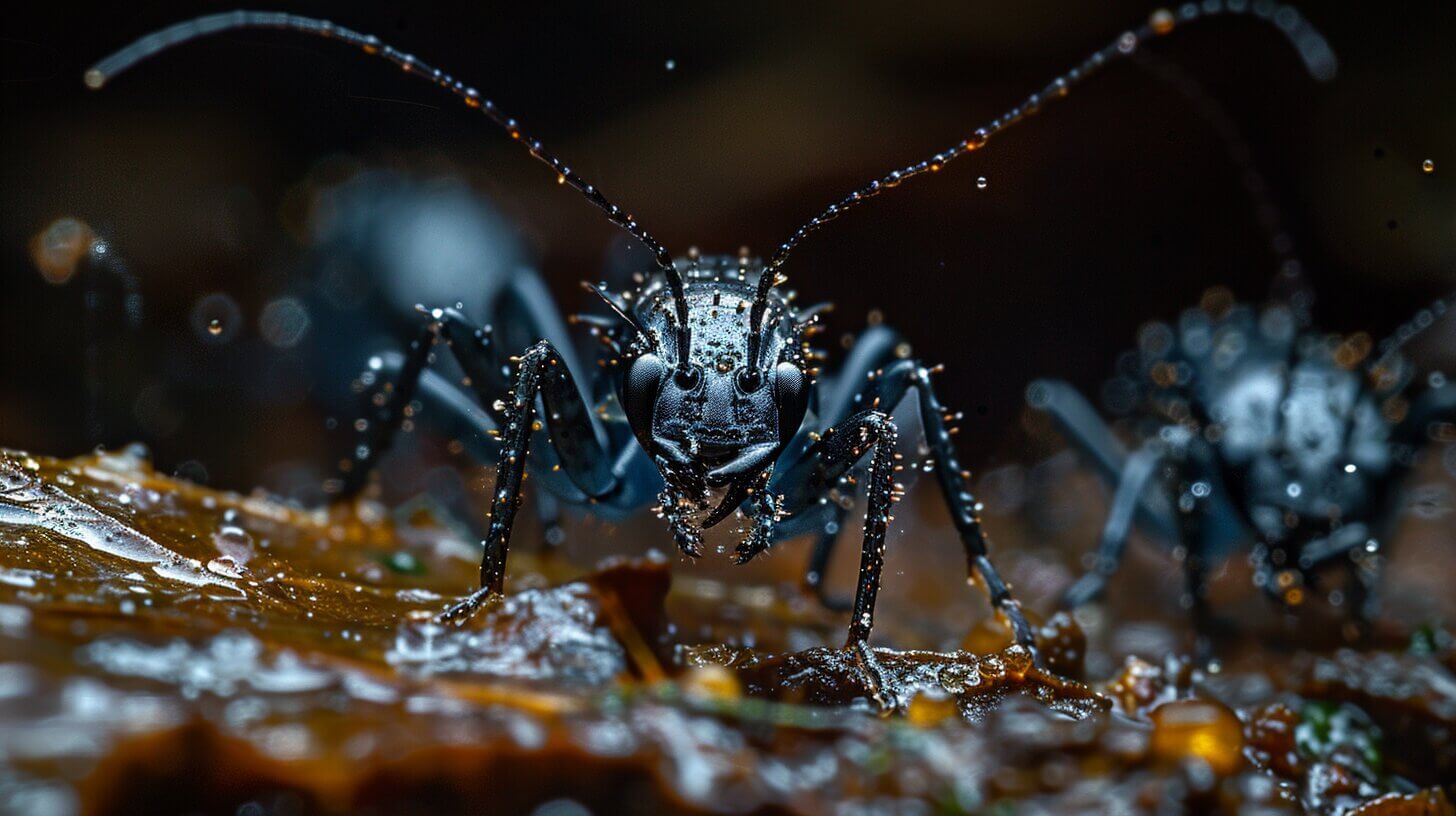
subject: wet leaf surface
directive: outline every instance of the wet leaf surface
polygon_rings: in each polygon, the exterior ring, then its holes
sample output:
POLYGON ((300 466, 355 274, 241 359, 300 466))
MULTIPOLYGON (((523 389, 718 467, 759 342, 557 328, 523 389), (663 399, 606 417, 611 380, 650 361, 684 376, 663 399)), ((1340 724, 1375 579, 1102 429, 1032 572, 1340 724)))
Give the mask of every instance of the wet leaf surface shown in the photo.
MULTIPOLYGON (((735 813, 1069 811, 1177 812, 1449 813, 1456 702, 1449 638, 1426 637, 1422 650, 1303 654, 1263 667, 1208 675, 1176 657, 1147 654, 1086 685, 1033 665, 1024 649, 990 647, 948 652, 875 649, 899 710, 883 714, 856 655, 830 647, 786 649, 784 630, 805 625, 797 606, 751 586, 728 594, 711 582, 680 577, 660 558, 611 561, 582 578, 549 558, 513 554, 510 596, 462 628, 438 625, 433 616, 476 581, 477 547, 421 513, 398 519, 367 500, 347 508, 303 509, 269 499, 218 492, 156 475, 137 450, 62 460, 0 451, 0 810, 35 813, 566 813, 568 800, 594 813, 723 812, 735 813), (689 636, 734 627, 763 630, 756 649, 689 636)), ((1042 647, 1055 671, 1079 675, 1088 641, 1068 616, 1056 616, 1041 627, 1042 647)))

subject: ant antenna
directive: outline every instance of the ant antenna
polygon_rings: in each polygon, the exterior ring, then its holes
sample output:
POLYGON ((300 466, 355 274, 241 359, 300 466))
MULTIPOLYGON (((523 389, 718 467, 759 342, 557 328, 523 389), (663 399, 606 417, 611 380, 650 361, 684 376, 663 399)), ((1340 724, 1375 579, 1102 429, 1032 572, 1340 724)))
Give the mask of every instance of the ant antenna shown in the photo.
MULTIPOLYGON (((1040 112, 1044 104, 1067 96, 1071 88, 1113 61, 1133 55, 1140 46, 1180 26, 1223 14, 1249 15, 1271 23, 1291 41, 1310 75, 1319 82, 1335 77, 1337 60, 1326 39, 1292 7, 1267 0, 1206 0, 1202 3, 1186 3, 1175 12, 1157 9, 1140 27, 1127 31, 1009 111, 974 131, 971 137, 950 148, 914 164, 895 170, 838 200, 803 225, 774 251, 761 277, 752 314, 761 322, 768 293, 779 278, 777 270, 803 239, 852 208, 916 176, 937 172, 958 157, 980 149, 992 138, 1023 119, 1040 112)), ((758 336, 762 325, 755 321, 750 343, 758 336)))
POLYGON ((386 44, 379 39, 324 20, 283 13, 238 11, 195 18, 148 34, 103 59, 86 71, 83 79, 89 88, 99 91, 109 80, 164 50, 210 35, 240 29, 279 29, 335 40, 357 47, 366 54, 387 59, 407 73, 422 78, 460 98, 467 107, 478 110, 513 139, 524 144, 532 157, 553 169, 558 183, 572 187, 605 213, 608 219, 638 240, 654 255, 655 261, 665 276, 675 304, 680 366, 687 364, 690 340, 684 282, 667 249, 633 218, 557 157, 545 151, 540 141, 525 134, 516 120, 499 111, 495 104, 452 76, 386 44))

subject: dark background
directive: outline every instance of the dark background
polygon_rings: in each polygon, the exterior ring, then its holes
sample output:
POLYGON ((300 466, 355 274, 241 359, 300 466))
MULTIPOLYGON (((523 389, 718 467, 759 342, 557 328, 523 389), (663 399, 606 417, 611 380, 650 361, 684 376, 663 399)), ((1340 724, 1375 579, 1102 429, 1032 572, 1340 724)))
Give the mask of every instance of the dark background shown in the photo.
MULTIPOLYGON (((372 347, 328 370, 309 365, 320 340, 342 329, 316 319, 300 347, 282 352, 259 341, 256 320, 263 303, 298 286, 298 185, 329 156, 466 177, 518 226, 559 298, 577 308, 576 280, 597 277, 609 252, 623 250, 618 232, 495 131, 436 90, 343 46, 276 32, 233 33, 191 45, 143 66, 99 95, 84 91, 79 77, 91 61, 150 29, 223 6, 151 2, 143 9, 26 3, 5 12, 0 83, 0 445, 63 455, 142 438, 162 467, 227 487, 280 486, 279 461, 327 462, 315 392, 341 387, 372 347), (29 241, 55 218, 70 215, 101 229, 139 277, 147 307, 142 330, 104 337, 107 429, 98 441, 85 429, 80 291, 43 282, 30 259, 29 241), (188 322, 194 301, 214 290, 231 294, 245 321, 233 343, 209 344, 188 322), (143 392, 165 416, 138 424, 132 410, 143 392)), ((811 4, 491 4, 464 13, 393 4, 297 2, 287 8, 373 33, 472 82, 627 208, 674 250, 766 251, 827 203, 873 176, 946 148, 1148 14, 1143 2, 811 4)), ((946 362, 944 401, 969 413, 962 441, 966 460, 983 467, 1032 456, 1019 429, 1024 384, 1036 376, 1066 377, 1092 394, 1143 320, 1173 317, 1215 283, 1245 300, 1265 298, 1275 260, 1224 144, 1181 95, 1123 63, 937 176, 917 181, 841 219, 805 243, 785 270, 807 301, 834 300, 833 335, 861 330, 869 310, 879 308, 929 362, 946 362)), ((1303 9, 1340 55, 1340 75, 1329 85, 1312 82, 1281 35, 1247 18, 1221 18, 1159 40, 1151 49, 1200 81, 1240 127, 1317 291, 1316 318, 1329 330, 1383 335, 1456 280, 1456 6, 1436 4, 1311 4, 1303 9)), ((1456 347, 1450 327, 1426 340, 1428 362, 1456 347)))

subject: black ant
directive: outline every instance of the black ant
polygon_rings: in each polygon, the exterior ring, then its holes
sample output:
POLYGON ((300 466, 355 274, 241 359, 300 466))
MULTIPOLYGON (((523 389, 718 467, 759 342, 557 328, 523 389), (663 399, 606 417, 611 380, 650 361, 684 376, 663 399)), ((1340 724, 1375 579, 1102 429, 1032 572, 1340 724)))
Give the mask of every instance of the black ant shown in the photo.
POLYGON ((1447 300, 1436 301, 1378 345, 1363 333, 1344 338, 1313 330, 1298 298, 1259 309, 1235 303, 1221 290, 1213 290, 1200 308, 1186 309, 1175 325, 1151 322, 1140 331, 1138 348, 1123 357, 1106 392, 1120 414, 1127 416, 1138 442, 1131 454, 1091 405, 1066 383, 1044 379, 1028 387, 1028 402, 1051 415, 1059 429, 1116 489, 1091 570, 1065 592, 1064 603, 1074 607, 1098 598, 1118 566, 1135 522, 1180 549, 1186 577, 1186 597, 1205 657, 1213 621, 1206 599, 1206 574, 1251 538, 1255 585, 1290 609, 1310 601, 1318 571, 1329 565, 1344 565, 1347 586, 1329 593, 1346 610, 1354 638, 1375 618, 1384 543, 1401 510, 1401 486, 1428 440, 1450 437, 1456 418, 1456 384, 1437 371, 1422 378, 1400 350, 1413 337, 1437 323, 1448 310, 1447 300))
POLYGON ((747 255, 674 257, 642 225, 473 88, 378 39, 329 22, 282 13, 238 12, 201 17, 150 34, 96 64, 84 78, 95 89, 148 57, 202 36, 244 28, 272 28, 341 41, 437 85, 481 113, 650 251, 656 263, 633 290, 619 293, 592 286, 611 314, 585 319, 606 348, 602 379, 583 383, 550 299, 526 280, 513 285, 497 305, 495 329, 470 324, 456 308, 422 309, 422 326, 405 354, 380 358, 378 370, 365 373, 384 394, 358 426, 366 429, 341 479, 340 496, 356 495, 396 433, 417 393, 436 341, 442 340, 459 363, 486 417, 478 416, 458 388, 442 401, 455 420, 500 438, 497 478, 481 570, 481 588, 442 613, 447 621, 462 621, 503 592, 509 539, 527 469, 543 490, 566 502, 625 512, 657 500, 682 552, 694 558, 701 554, 702 532, 741 510, 752 523, 734 558, 744 564, 778 541, 808 533, 820 535, 805 582, 823 599, 823 573, 846 510, 827 496, 838 487, 850 492, 850 470, 867 455, 871 460, 863 482, 868 501, 860 568, 846 643, 881 706, 900 704, 868 644, 881 577, 886 533, 897 492, 896 430, 888 412, 914 392, 939 486, 961 538, 971 577, 981 582, 1019 645, 1034 651, 1033 631, 992 562, 977 503, 951 442, 950 415, 935 396, 929 367, 895 354, 900 340, 882 327, 862 335, 837 374, 821 378, 809 342, 823 307, 800 309, 779 288, 784 264, 800 241, 849 209, 917 177, 938 171, 1067 93, 1076 84, 1180 24, 1225 11, 1270 20, 1289 37, 1316 78, 1332 75, 1335 60, 1326 43, 1292 8, 1271 3, 1231 1, 1159 11, 958 144, 868 183, 802 225, 764 261, 747 255), (530 336, 528 347, 501 349, 497 336, 530 336))

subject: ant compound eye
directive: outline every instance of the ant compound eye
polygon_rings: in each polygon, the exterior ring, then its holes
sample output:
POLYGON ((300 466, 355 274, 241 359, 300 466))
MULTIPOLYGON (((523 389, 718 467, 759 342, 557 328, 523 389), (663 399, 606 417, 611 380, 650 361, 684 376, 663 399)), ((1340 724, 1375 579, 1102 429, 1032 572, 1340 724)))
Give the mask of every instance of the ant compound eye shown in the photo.
POLYGON ((751 393, 757 391, 763 384, 764 378, 758 369, 751 367, 746 367, 739 370, 736 379, 737 386, 743 393, 751 393))
POLYGON ((695 365, 685 367, 681 367, 677 369, 674 375, 674 381, 677 387, 685 391, 690 391, 696 388, 701 381, 702 377, 701 368, 695 365))
POLYGON ((622 405, 634 433, 641 439, 649 439, 654 411, 668 368, 667 364, 656 355, 648 353, 632 361, 625 380, 622 395, 622 405))

